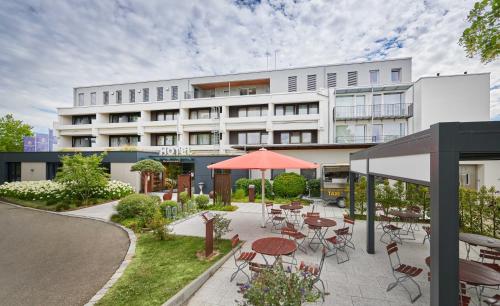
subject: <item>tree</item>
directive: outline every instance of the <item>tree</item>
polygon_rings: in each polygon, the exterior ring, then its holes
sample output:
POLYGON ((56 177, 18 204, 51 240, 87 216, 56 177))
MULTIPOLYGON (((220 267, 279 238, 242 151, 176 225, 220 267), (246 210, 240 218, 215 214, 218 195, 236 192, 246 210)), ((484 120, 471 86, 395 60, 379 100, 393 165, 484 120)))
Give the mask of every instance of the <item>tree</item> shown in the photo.
POLYGON ((154 160, 149 159, 145 159, 137 162, 133 165, 132 164, 131 171, 133 171, 140 172, 144 177, 144 193, 148 193, 147 186, 148 182, 152 174, 159 173, 161 173, 166 170, 162 163, 159 162, 154 160))
POLYGON ((479 54, 483 63, 487 63, 496 59, 500 52, 500 1, 496 0, 482 0, 475 3, 473 9, 468 13, 467 19, 470 25, 463 33, 458 43, 465 48, 468 57, 472 57, 475 55, 479 54))
POLYGON ((14 119, 13 114, 8 114, 1 118, 0 119, 0 152, 23 152, 23 136, 33 136, 32 128, 30 125, 23 123, 23 121, 14 119))
POLYGON ((94 198, 96 191, 107 186, 109 176, 106 172, 106 168, 102 167, 102 161, 105 155, 105 154, 99 155, 95 154, 88 156, 84 156, 79 153, 74 155, 66 155, 61 158, 62 166, 58 171, 56 175, 56 181, 63 183, 67 186, 70 198, 77 200, 79 204, 89 205, 94 198))
POLYGON ((367 200, 366 190, 367 186, 367 181, 365 176, 361 176, 359 180, 355 183, 355 205, 360 214, 363 215, 365 211, 365 204, 367 200))

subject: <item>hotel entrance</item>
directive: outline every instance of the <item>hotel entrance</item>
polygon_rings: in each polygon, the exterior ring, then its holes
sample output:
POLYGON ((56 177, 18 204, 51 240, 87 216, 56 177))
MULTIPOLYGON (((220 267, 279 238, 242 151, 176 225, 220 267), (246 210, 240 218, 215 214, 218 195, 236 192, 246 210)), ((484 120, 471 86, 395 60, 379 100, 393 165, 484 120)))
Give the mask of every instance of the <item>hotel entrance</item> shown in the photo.
MULTIPOLYGON (((165 168, 165 172, 153 175, 148 187, 149 190, 158 192, 161 191, 166 191, 166 179, 172 179, 177 181, 179 175, 184 174, 195 173, 195 166, 194 159, 190 157, 170 157, 156 156, 151 158, 161 162, 165 168)), ((140 184, 143 186, 143 183, 140 184)))

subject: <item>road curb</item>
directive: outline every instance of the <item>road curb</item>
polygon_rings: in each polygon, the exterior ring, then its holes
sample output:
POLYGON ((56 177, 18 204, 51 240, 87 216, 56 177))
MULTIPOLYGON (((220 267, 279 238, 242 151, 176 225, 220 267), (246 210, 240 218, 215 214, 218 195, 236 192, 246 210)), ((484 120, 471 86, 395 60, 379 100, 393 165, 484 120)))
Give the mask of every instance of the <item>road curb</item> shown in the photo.
POLYGON ((188 300, 197 292, 208 279, 216 273, 219 269, 236 251, 242 247, 240 243, 237 247, 233 248, 230 252, 220 259, 203 273, 187 285, 168 300, 161 306, 176 306, 185 305, 188 300))
POLYGON ((107 292, 117 281, 123 274, 125 270, 130 263, 135 254, 135 251, 137 239, 133 231, 119 224, 101 218, 77 215, 73 214, 69 212, 63 213, 57 212, 38 209, 15 204, 3 201, 0 201, 0 203, 12 206, 18 208, 27 209, 45 213, 53 214, 61 216, 85 219, 88 219, 105 223, 112 225, 121 229, 127 233, 129 240, 129 247, 125 256, 120 265, 115 272, 102 288, 84 305, 89 306, 96 304, 107 292))

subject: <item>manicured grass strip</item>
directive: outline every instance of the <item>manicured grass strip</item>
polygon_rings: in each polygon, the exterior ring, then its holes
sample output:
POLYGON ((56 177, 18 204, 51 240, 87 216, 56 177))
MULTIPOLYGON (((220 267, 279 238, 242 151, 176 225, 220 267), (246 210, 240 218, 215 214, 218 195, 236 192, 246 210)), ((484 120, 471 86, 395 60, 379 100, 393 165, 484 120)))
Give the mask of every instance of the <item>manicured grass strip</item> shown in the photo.
POLYGON ((123 275, 97 305, 161 305, 206 270, 219 259, 231 250, 230 241, 224 240, 219 243, 218 247, 221 253, 209 262, 197 258, 196 252, 204 249, 204 239, 198 237, 176 236, 171 240, 163 241, 157 240, 150 234, 143 234, 138 237, 135 256, 123 275))
MULTIPOLYGON (((14 204, 27 207, 50 211, 57 211, 57 203, 52 203, 48 204, 47 202, 43 201, 24 200, 15 198, 6 197, 2 197, 0 200, 14 204)), ((108 199, 97 199, 95 204, 91 205, 83 206, 78 206, 74 203, 70 203, 68 209, 64 209, 60 211, 68 211, 80 209, 93 206, 103 204, 112 201, 108 199)))

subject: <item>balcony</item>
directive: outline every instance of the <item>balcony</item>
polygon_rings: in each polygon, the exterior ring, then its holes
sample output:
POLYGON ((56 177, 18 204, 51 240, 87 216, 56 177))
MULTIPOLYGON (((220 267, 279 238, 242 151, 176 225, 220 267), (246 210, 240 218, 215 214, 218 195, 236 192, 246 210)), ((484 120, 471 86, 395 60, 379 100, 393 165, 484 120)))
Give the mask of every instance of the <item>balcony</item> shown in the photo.
POLYGON ((385 119, 408 118, 413 116, 413 103, 399 103, 397 104, 383 104, 369 105, 347 106, 335 106, 335 120, 349 120, 374 119, 385 119))
POLYGON ((357 144, 378 143, 382 143, 394 140, 404 136, 405 135, 380 135, 378 136, 336 136, 335 139, 335 143, 338 144, 357 144))
POLYGON ((246 80, 230 81, 195 84, 192 85, 193 90, 184 92, 184 99, 214 98, 215 97, 240 96, 263 94, 268 94, 270 90, 270 79, 254 79, 250 80, 246 80))

